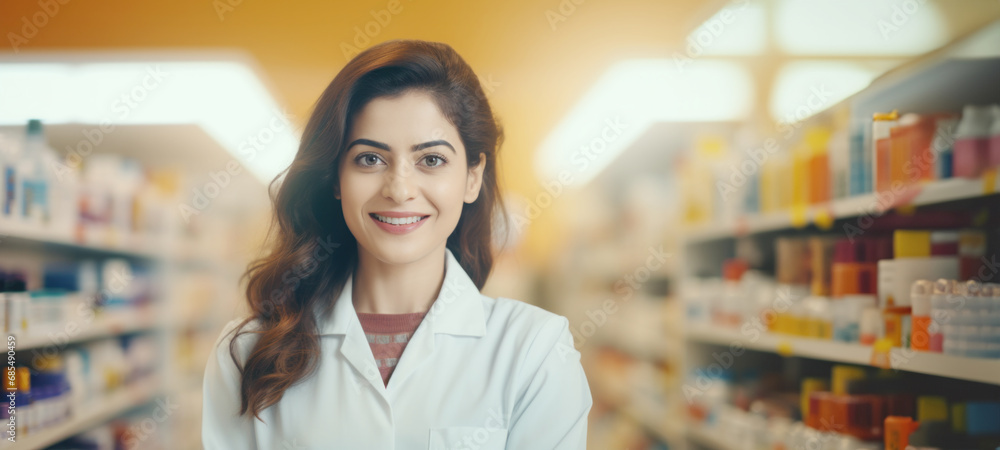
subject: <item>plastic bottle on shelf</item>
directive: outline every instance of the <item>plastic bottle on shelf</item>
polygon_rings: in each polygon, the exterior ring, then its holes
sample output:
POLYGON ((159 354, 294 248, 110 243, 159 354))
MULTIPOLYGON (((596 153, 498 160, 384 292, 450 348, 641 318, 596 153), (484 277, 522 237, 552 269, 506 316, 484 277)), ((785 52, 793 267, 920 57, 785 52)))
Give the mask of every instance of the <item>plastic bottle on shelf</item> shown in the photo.
POLYGON ((967 305, 970 317, 966 318, 967 325, 958 327, 957 331, 961 338, 965 340, 967 349, 967 356, 987 358, 1000 358, 1000 309, 995 308, 995 300, 998 296, 997 285, 992 283, 982 284, 976 281, 966 282, 968 294, 967 305))
POLYGON ((74 240, 80 220, 80 200, 82 185, 82 171, 78 165, 70 165, 63 161, 57 161, 53 164, 55 177, 51 186, 51 234, 67 240, 74 240))
POLYGON ((908 444, 909 437, 919 426, 919 422, 914 421, 912 417, 896 416, 887 416, 884 422, 884 438, 885 450, 904 450, 908 444))
POLYGON ((57 354, 39 356, 33 360, 35 370, 32 374, 32 388, 36 409, 36 425, 39 430, 53 426, 65 421, 69 418, 70 387, 67 381, 62 356, 57 354))
POLYGON ((723 268, 724 279, 723 286, 723 296, 717 314, 723 325, 728 327, 737 328, 744 321, 743 306, 746 302, 746 292, 743 288, 745 283, 740 282, 748 268, 747 263, 741 259, 735 258, 724 261, 723 268))
POLYGON ((931 297, 933 293, 933 283, 929 280, 918 280, 913 283, 911 292, 912 312, 911 348, 923 351, 930 351, 930 340, 929 329, 931 322, 931 297))
POLYGON ((15 396, 16 411, 15 414, 17 417, 16 432, 19 437, 24 437, 34 434, 33 423, 34 419, 33 402, 31 390, 30 368, 22 366, 15 369, 15 381, 17 390, 15 396))
POLYGON ((9 225, 20 225, 23 221, 22 207, 23 195, 23 187, 21 170, 24 153, 23 139, 19 139, 8 135, 0 145, 0 158, 2 165, 3 189, 4 193, 3 202, 0 206, 0 212, 9 225))
POLYGON ((929 346, 929 351, 934 352, 943 352, 943 348, 944 336, 943 329, 946 324, 950 322, 952 314, 952 304, 951 295, 955 281, 946 279, 938 279, 934 284, 931 299, 931 322, 928 326, 928 334, 930 339, 929 346))
POLYGON ((27 314, 29 303, 29 295, 26 288, 26 283, 24 275, 20 273, 10 273, 5 280, 4 295, 4 300, 6 323, 6 330, 7 334, 19 337, 24 337, 29 331, 29 324, 27 314))
POLYGON ((864 345, 872 345, 883 336, 884 332, 882 331, 883 321, 880 309, 876 307, 870 307, 863 310, 859 329, 859 342, 864 345))
POLYGON ((130 246, 137 245, 145 247, 144 243, 135 241, 136 235, 136 213, 135 209, 138 191, 143 183, 143 169, 136 160, 129 158, 122 158, 118 163, 118 172, 112 185, 114 201, 112 229, 116 231, 120 237, 119 242, 130 246))
MULTIPOLYGON (((877 299, 873 294, 851 294, 831 302, 833 310, 833 339, 844 342, 855 343, 861 341, 861 326, 865 309, 872 309, 878 316, 877 299)), ((880 320, 877 316, 876 320, 880 320)))
POLYGON ((15 171, 17 159, 15 158, 16 152, 15 142, 5 135, 0 134, 0 224, 9 223, 14 220, 13 214, 16 209, 15 203, 16 195, 16 182, 15 171))
POLYGON ((33 119, 28 122, 23 157, 19 163, 18 174, 22 188, 20 193, 21 209, 20 213, 26 222, 33 225, 47 225, 51 220, 52 211, 50 198, 52 182, 55 177, 53 169, 53 164, 56 160, 55 152, 48 146, 43 133, 41 121, 33 119))
POLYGON ((989 323, 983 330, 984 335, 987 340, 991 342, 993 351, 993 358, 1000 358, 1000 284, 994 283, 984 284, 983 293, 985 307, 984 310, 989 312, 985 316, 989 318, 989 323))
POLYGON ((906 162, 911 162, 911 168, 919 169, 920 165, 912 164, 916 159, 916 149, 913 140, 914 130, 921 117, 913 113, 902 114, 895 126, 890 129, 889 171, 889 186, 898 185, 908 185, 919 181, 920 177, 919 170, 910 174, 904 173, 904 166, 906 162))
POLYGON ((993 113, 993 121, 989 132, 988 153, 988 166, 995 168, 1000 166, 1000 105, 993 105, 991 109, 993 113))
POLYGON ((989 151, 990 135, 993 122, 993 108, 989 106, 967 105, 963 108, 962 116, 956 130, 953 161, 954 176, 959 177, 975 178, 980 176, 989 161, 989 151))
POLYGON ((0 332, 7 333, 7 311, 6 288, 6 283, 8 276, 7 272, 0 271, 0 332))
POLYGON ((873 148, 872 153, 874 160, 873 164, 875 181, 874 184, 875 191, 880 192, 888 190, 890 187, 891 168, 890 164, 891 160, 892 140, 891 129, 898 124, 899 115, 897 109, 887 113, 876 113, 873 115, 872 132, 872 139, 871 143, 873 148))
POLYGON ((946 300, 951 303, 951 309, 947 311, 949 320, 942 326, 943 338, 943 349, 945 353, 971 357, 992 358, 1000 358, 1000 334, 997 333, 991 307, 993 291, 992 285, 985 286, 974 280, 961 283, 953 283, 952 292, 946 300))
POLYGON ((845 108, 838 111, 835 117, 836 125, 828 143, 828 150, 830 169, 830 194, 833 199, 842 199, 850 196, 851 165, 850 161, 851 157, 850 138, 848 124, 849 111, 845 108))
POLYGON ((874 145, 871 140, 872 123, 864 118, 850 120, 849 125, 849 141, 848 196, 855 196, 864 194, 872 191, 873 176, 872 171, 874 145))
POLYGON ((935 134, 932 143, 932 153, 936 155, 934 173, 938 179, 945 179, 953 177, 953 163, 955 134, 959 121, 958 116, 943 116, 936 121, 935 134))

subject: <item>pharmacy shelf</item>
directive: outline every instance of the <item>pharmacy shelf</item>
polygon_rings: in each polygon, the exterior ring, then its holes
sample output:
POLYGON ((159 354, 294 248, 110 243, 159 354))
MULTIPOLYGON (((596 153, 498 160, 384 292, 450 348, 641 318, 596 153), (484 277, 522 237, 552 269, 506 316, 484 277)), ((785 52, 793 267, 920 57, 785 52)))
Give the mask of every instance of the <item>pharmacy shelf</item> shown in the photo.
POLYGON ((120 388, 101 402, 96 402, 99 406, 82 414, 76 413, 67 421, 55 426, 47 428, 38 433, 19 438, 13 446, 4 447, 15 450, 44 448, 100 425, 135 408, 146 404, 153 400, 161 392, 160 381, 154 377, 137 382, 132 385, 120 388))
MULTIPOLYGON (((5 222, 0 224, 0 241, 12 241, 32 244, 53 246, 68 250, 81 252, 96 253, 144 259, 156 259, 161 257, 161 253, 149 250, 151 246, 147 244, 136 245, 138 242, 126 242, 102 244, 78 242, 70 237, 57 235, 47 230, 19 225, 13 225, 5 222)), ((143 241, 137 238, 133 241, 143 241)))
POLYGON ((606 374, 590 374, 591 387, 597 398, 601 399, 620 413, 626 416, 662 442, 674 445, 682 440, 684 431, 678 420, 667 420, 667 413, 666 408, 657 406, 640 406, 632 399, 628 398, 620 386, 616 387, 606 374))
POLYGON ((14 351, 24 351, 49 347, 63 347, 89 341, 103 339, 126 334, 158 330, 162 328, 157 322, 153 314, 145 312, 138 312, 101 319, 95 319, 94 323, 85 326, 66 324, 57 331, 29 335, 15 340, 16 346, 14 351))
POLYGON ((719 432, 711 430, 702 425, 690 424, 686 429, 686 435, 689 441, 694 443, 700 447, 704 447, 715 450, 736 450, 736 448, 719 438, 719 432))
POLYGON ((156 249, 157 241, 151 238, 134 237, 116 244, 110 243, 104 244, 79 242, 69 237, 60 236, 53 233, 21 226, 13 227, 0 221, 0 244, 6 245, 14 243, 32 247, 52 247, 60 250, 84 254, 123 257, 170 264, 179 269, 211 272, 226 276, 237 277, 242 275, 242 267, 226 262, 213 261, 205 258, 187 256, 183 257, 173 257, 174 249, 166 248, 156 249))
MULTIPOLYGON (((744 348, 792 357, 800 357, 861 365, 871 365, 873 349, 869 346, 819 339, 765 333, 741 334, 738 330, 719 327, 702 325, 689 327, 686 332, 687 341, 744 348)), ((973 358, 937 353, 922 352, 909 349, 893 348, 890 353, 890 365, 891 369, 996 385, 1000 385, 1000 359, 973 358)))
POLYGON ((637 359, 655 362, 668 361, 676 361, 680 355, 681 350, 681 346, 664 339, 647 342, 635 342, 624 337, 616 336, 598 335, 595 343, 613 348, 637 359))
POLYGON ((977 179, 954 178, 935 181, 902 189, 897 192, 889 192, 882 194, 873 193, 842 199, 819 205, 811 205, 804 210, 776 212, 744 216, 730 223, 700 225, 686 230, 684 234, 686 243, 697 243, 766 232, 805 227, 811 224, 831 224, 835 220, 882 213, 889 209, 904 206, 921 206, 975 198, 1000 192, 1000 177, 991 176, 977 179))
POLYGON ((662 442, 669 444, 675 444, 680 441, 683 436, 683 428, 674 421, 661 420, 658 422, 654 420, 657 417, 663 417, 652 412, 648 412, 636 407, 625 406, 617 408, 632 420, 640 425, 662 442))

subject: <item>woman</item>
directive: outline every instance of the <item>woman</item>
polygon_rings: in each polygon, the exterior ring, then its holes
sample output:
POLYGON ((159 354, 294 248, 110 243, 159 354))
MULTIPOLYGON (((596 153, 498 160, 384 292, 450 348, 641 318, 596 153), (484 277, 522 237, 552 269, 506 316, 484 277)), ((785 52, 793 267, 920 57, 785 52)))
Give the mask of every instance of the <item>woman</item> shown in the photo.
POLYGON ((218 339, 205 369, 202 444, 209 449, 584 449, 592 397, 565 317, 513 299, 487 297, 479 292, 492 269, 493 218, 503 219, 495 162, 503 135, 477 78, 466 62, 448 44, 396 39, 370 48, 352 59, 322 94, 304 131, 299 150, 274 196, 276 245, 269 255, 252 264, 245 275, 251 316, 229 322, 218 339))

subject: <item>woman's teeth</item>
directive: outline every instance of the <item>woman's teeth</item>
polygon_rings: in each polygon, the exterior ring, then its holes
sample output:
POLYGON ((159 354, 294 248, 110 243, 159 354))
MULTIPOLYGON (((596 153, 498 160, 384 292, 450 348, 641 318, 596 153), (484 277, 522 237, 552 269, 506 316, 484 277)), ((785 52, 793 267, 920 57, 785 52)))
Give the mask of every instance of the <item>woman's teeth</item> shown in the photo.
POLYGON ((424 217, 420 216, 416 216, 401 218, 394 218, 382 216, 377 214, 373 213, 373 216, 380 221, 383 222, 395 225, 403 225, 413 223, 420 221, 424 217))

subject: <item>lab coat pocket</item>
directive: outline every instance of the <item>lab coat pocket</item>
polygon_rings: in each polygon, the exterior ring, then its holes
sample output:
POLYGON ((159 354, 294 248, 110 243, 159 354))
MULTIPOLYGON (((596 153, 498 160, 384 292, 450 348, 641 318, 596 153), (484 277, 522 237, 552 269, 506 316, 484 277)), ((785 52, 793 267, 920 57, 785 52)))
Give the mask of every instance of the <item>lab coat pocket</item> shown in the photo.
POLYGON ((436 428, 429 430, 429 439, 428 450, 504 450, 506 445, 507 429, 491 427, 455 426, 456 427, 436 428))

